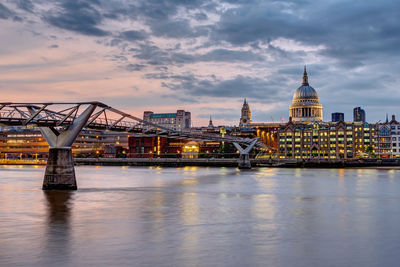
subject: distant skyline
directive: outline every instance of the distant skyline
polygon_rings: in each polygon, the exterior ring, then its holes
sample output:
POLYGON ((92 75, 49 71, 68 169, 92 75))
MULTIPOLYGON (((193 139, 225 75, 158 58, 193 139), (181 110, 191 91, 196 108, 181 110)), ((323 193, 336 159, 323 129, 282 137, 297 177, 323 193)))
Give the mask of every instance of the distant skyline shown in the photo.
POLYGON ((193 126, 207 126, 211 114, 215 125, 238 125, 243 99, 247 98, 255 122, 288 120, 288 110, 294 91, 301 85, 303 66, 307 65, 310 85, 317 90, 323 109, 324 120, 331 121, 331 112, 344 112, 346 121, 351 121, 354 107, 363 107, 368 122, 385 121, 386 113, 400 117, 400 92, 399 87, 400 59, 400 3, 396 1, 262 1, 240 0, 215 1, 211 0, 142 0, 134 1, 116 0, 60 1, 0 0, 0 82, 1 102, 60 101, 101 101, 141 117, 144 110, 151 110, 157 113, 174 112, 178 109, 191 111, 193 126))

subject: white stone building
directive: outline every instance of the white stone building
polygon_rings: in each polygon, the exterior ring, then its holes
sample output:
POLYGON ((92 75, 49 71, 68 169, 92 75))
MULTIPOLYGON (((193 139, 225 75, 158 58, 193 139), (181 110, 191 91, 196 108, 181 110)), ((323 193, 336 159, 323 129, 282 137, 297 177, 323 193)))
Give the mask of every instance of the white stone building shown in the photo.
POLYGON ((145 111, 143 115, 143 120, 151 122, 156 124, 162 126, 175 130, 182 130, 191 128, 191 113, 183 110, 177 110, 177 112, 175 113, 155 113, 151 111, 145 111))

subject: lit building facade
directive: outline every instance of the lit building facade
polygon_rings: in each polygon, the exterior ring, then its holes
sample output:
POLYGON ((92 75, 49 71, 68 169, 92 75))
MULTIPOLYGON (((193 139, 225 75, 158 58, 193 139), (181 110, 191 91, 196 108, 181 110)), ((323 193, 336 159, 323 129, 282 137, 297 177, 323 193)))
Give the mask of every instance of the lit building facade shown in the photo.
POLYGON ((136 135, 129 137, 129 157, 134 158, 177 158, 175 157, 185 158, 211 157, 219 152, 221 146, 221 142, 207 141, 200 141, 196 142, 188 140, 169 138, 158 136, 151 136, 136 135))
POLYGON ((281 127, 278 134, 279 138, 279 158, 286 158, 311 159, 313 158, 324 159, 343 159, 361 157, 366 157, 367 151, 375 152, 375 146, 374 142, 376 131, 376 125, 365 123, 351 123, 341 121, 336 123, 316 122, 307 124, 290 122, 286 125, 281 127))
POLYGON ((155 113, 151 111, 145 111, 143 115, 143 120, 151 122, 161 126, 169 128, 175 130, 180 130, 187 129, 191 127, 191 113, 183 110, 177 110, 177 112, 175 113, 155 113))
POLYGON ((375 141, 376 147, 376 155, 381 158, 400 158, 400 123, 396 120, 393 114, 391 122, 381 123, 377 124, 378 132, 375 141))
MULTIPOLYGON (((42 135, 39 129, 28 126, 29 127, 1 127, 0 136, 0 159, 46 159, 48 155, 49 147, 48 143, 42 135)), ((72 146, 72 152, 74 157, 98 157, 102 156, 111 157, 115 157, 121 154, 120 156, 124 156, 128 148, 128 139, 129 135, 126 133, 121 133, 92 130, 85 130, 84 128, 76 139, 72 146)))

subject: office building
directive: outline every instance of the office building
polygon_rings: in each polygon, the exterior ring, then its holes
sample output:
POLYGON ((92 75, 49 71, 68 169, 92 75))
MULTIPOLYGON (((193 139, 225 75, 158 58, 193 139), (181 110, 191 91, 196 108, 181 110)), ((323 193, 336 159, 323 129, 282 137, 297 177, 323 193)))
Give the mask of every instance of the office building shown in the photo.
POLYGON ((278 152, 280 158, 317 159, 343 159, 361 157, 366 157, 369 150, 375 151, 375 146, 374 142, 376 130, 376 125, 358 122, 346 122, 340 121, 338 122, 330 122, 298 123, 290 122, 280 128, 278 132, 279 142, 278 152))
POLYGON ((344 121, 344 113, 336 112, 334 113, 332 113, 332 122, 335 122, 344 121))
POLYGON ((353 114, 353 121, 356 122, 365 122, 366 120, 366 115, 364 110, 360 107, 356 107, 355 109, 354 107, 353 114))
POLYGON ((175 130, 180 130, 187 129, 191 127, 191 113, 183 110, 177 110, 177 112, 175 113, 158 113, 158 114, 151 111, 145 111, 143 115, 143 120, 151 122, 161 126, 175 130))

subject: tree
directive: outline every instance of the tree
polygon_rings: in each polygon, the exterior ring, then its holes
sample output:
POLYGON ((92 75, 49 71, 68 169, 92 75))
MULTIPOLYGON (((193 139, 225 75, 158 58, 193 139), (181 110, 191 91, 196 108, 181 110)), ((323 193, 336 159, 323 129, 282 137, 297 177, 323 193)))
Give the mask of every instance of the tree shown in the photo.
POLYGON ((368 154, 369 158, 375 158, 376 156, 373 152, 373 148, 371 146, 367 146, 367 148, 365 150, 366 153, 368 154))

